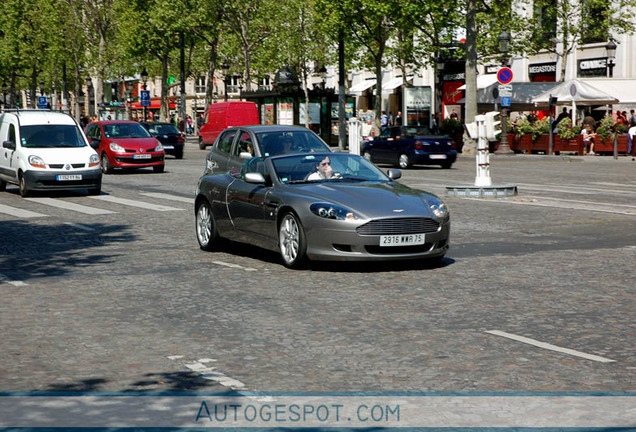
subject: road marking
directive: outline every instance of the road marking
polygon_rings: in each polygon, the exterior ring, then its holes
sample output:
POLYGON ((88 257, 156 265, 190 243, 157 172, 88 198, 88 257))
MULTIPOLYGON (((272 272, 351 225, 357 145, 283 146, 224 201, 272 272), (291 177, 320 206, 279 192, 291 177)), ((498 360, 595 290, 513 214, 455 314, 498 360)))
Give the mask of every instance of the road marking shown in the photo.
POLYGON ((94 231, 94 229, 80 224, 68 222, 65 222, 65 224, 79 229, 85 231, 90 232, 94 231))
MULTIPOLYGON (((220 372, 216 371, 216 368, 207 366, 203 363, 213 362, 217 360, 206 358, 186 365, 184 366, 192 371, 200 374, 201 377, 208 380, 216 382, 221 385, 229 388, 233 390, 245 389, 245 384, 220 372)), ((184 356, 168 356, 169 359, 174 359, 181 358, 184 356)))
POLYGON ((258 270, 254 268, 246 267, 236 264, 223 262, 221 261, 212 261, 212 263, 223 266, 231 268, 235 268, 240 269, 247 271, 256 271, 258 270))
POLYGON ((533 339, 496 330, 486 331, 486 333, 518 341, 545 349, 563 353, 599 362, 608 363, 616 361, 610 359, 566 348, 564 348, 554 345, 538 341, 533 339))
POLYGON ((54 207, 59 208, 70 210, 90 215, 97 215, 110 214, 115 213, 113 211, 86 206, 58 199, 48 198, 25 198, 25 200, 54 207))
POLYGON ((165 206, 139 201, 128 199, 120 198, 108 195, 102 195, 98 196, 91 196, 88 198, 96 199, 108 202, 124 205, 146 209, 158 211, 181 211, 185 209, 183 209, 165 206))
POLYGON ((192 204, 194 203, 194 198, 192 198, 162 193, 141 193, 141 195, 156 198, 170 200, 192 204))
MULTIPOLYGON (((529 197, 524 199, 504 199, 488 202, 546 207, 559 208, 574 210, 580 210, 632 216, 636 216, 636 207, 627 205, 600 203, 596 203, 588 201, 567 200, 548 198, 529 197), (624 207, 628 209, 622 210, 618 207, 624 207)), ((481 199, 474 199, 482 201, 481 199)))
POLYGON ((0 213, 6 214, 20 218, 29 218, 42 217, 46 217, 47 215, 29 211, 0 204, 0 213))
POLYGON ((3 274, 0 273, 0 284, 5 282, 11 285, 18 287, 26 286, 29 285, 22 281, 16 281, 12 280, 7 276, 3 274))

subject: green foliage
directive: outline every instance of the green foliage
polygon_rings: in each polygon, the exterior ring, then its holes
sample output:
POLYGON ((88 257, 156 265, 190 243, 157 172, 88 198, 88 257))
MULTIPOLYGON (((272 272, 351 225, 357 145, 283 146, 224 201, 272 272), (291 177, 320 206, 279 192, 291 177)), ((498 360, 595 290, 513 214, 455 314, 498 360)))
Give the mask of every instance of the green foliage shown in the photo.
POLYGON ((624 125, 620 124, 621 125, 616 125, 616 133, 621 134, 627 133, 628 128, 624 125))
POLYGON ((464 128, 462 123, 457 120, 448 118, 442 121, 439 128, 439 132, 442 134, 452 136, 463 133, 464 128))
POLYGON ((572 127, 572 131, 573 131, 575 135, 579 135, 581 133, 582 129, 583 128, 579 125, 576 125, 572 127))
POLYGON ((614 118, 609 114, 602 119, 601 119, 600 123, 596 129, 597 135, 601 136, 603 140, 609 137, 612 133, 615 127, 616 122, 614 118))
POLYGON ((539 136, 544 134, 548 134, 550 130, 550 119, 547 117, 543 118, 543 119, 535 121, 532 127, 532 137, 535 141, 539 136))
POLYGON ((568 118, 564 118, 559 122, 557 126, 557 130, 559 135, 562 139, 567 140, 572 139, 575 135, 572 128, 571 120, 568 118))
POLYGON ((513 133, 518 134, 522 136, 528 134, 532 134, 533 130, 532 126, 528 120, 524 118, 516 121, 514 126, 513 127, 513 133))

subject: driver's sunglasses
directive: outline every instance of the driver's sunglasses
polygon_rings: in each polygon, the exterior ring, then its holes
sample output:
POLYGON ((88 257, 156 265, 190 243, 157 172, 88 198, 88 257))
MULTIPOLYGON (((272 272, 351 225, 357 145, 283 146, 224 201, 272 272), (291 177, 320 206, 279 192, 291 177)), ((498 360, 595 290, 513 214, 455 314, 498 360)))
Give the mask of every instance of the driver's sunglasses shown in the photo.
POLYGON ((322 162, 321 161, 320 166, 325 166, 330 165, 330 162, 322 162))

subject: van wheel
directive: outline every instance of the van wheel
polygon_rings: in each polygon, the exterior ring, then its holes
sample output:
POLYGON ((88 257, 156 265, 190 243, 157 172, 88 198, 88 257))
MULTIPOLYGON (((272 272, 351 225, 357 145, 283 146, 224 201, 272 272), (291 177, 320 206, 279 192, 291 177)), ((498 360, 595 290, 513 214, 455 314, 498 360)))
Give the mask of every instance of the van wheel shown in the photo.
POLYGON ((108 157, 106 153, 102 153, 101 162, 101 167, 102 171, 104 174, 108 174, 112 173, 113 170, 108 159, 108 157))
POLYGON ((19 187, 20 195, 23 197, 27 197, 30 195, 30 191, 26 185, 26 181, 23 174, 19 173, 19 187))
POLYGON ((98 186, 100 187, 89 189, 88 190, 88 195, 92 196, 96 196, 101 194, 101 186, 98 186))
POLYGON ((205 150, 206 146, 203 142, 202 138, 200 136, 199 138, 199 147, 201 150, 205 150))
POLYGON ((1 180, 0 181, 0 192, 2 192, 6 191, 6 185, 7 185, 5 181, 1 180))

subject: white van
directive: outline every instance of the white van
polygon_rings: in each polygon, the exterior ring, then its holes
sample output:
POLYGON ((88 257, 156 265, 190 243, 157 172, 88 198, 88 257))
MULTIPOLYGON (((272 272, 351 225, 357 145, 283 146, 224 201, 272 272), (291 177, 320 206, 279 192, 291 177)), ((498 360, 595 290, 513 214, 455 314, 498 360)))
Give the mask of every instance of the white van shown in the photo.
POLYGON ((96 195, 101 194, 101 173, 99 157, 94 149, 90 147, 82 130, 74 118, 64 113, 44 110, 13 110, 0 114, 0 191, 6 190, 7 183, 17 184, 22 197, 28 196, 31 191, 44 190, 58 190, 87 189, 89 194, 96 195))

